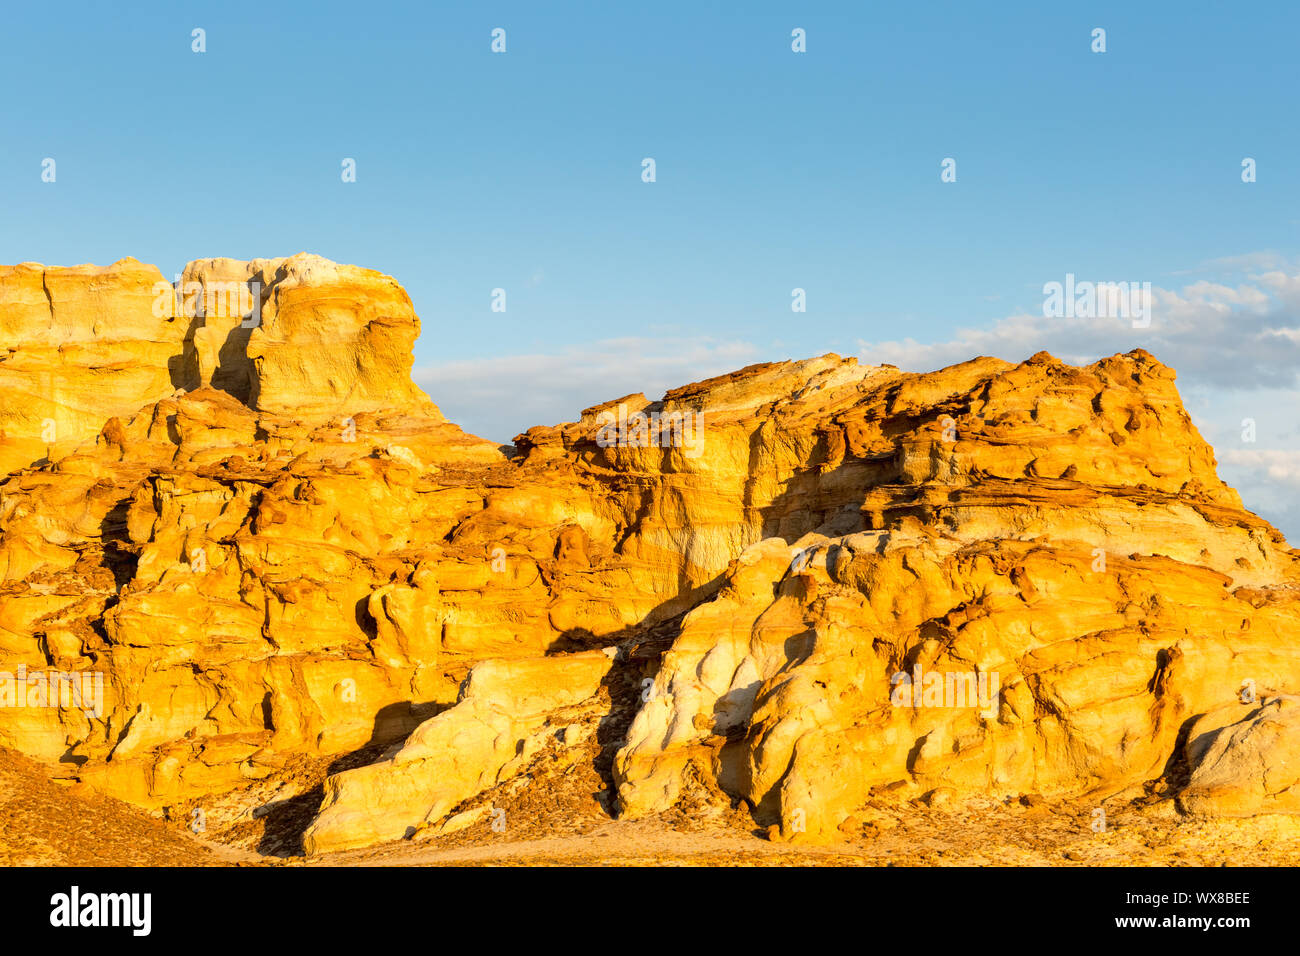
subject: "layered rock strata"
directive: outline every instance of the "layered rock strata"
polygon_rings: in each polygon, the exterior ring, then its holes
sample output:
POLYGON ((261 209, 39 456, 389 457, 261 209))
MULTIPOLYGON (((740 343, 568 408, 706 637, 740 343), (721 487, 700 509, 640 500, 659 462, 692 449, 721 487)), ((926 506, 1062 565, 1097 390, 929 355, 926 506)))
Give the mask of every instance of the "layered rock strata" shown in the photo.
POLYGON ((1242 507, 1180 403, 1172 371, 1141 350, 1076 369, 1043 353, 1019 364, 984 357, 923 376, 834 356, 756 366, 649 399, 637 394, 586 410, 578 422, 527 431, 505 450, 452 426, 408 379, 418 320, 401 286, 381 274, 301 255, 289 259, 192 262, 183 275, 180 316, 156 318, 147 291, 161 276, 129 259, 106 270, 18 267, 0 272, 1 424, 7 476, 0 485, 0 659, 9 670, 103 674, 103 707, 0 707, 0 743, 69 767, 88 784, 147 807, 167 807, 275 774, 289 757, 392 745, 378 762, 335 775, 305 843, 317 853, 435 831, 461 802, 523 770, 539 744, 592 717, 602 682, 645 682, 639 708, 613 758, 611 810, 634 817, 670 809, 701 779, 742 801, 775 839, 830 840, 867 800, 932 792, 1098 794, 1167 788, 1188 813, 1290 812, 1285 703, 1300 690, 1300 657, 1288 637, 1300 622, 1300 564, 1280 533, 1242 507), (247 286, 258 313, 186 315, 184 284, 247 286), (69 435, 56 443, 29 436, 38 413, 69 435), (101 401, 86 399, 95 381, 110 383, 101 401), (65 385, 41 391, 41 373, 65 385))

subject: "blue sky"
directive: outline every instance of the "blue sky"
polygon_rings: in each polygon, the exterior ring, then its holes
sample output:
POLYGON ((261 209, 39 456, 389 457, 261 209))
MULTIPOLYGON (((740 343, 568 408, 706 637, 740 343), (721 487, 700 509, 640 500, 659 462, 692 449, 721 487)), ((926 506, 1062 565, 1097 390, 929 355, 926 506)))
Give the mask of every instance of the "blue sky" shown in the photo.
POLYGON ((1300 489, 1300 436, 1292 419, 1300 341, 1274 332, 1295 328, 1300 253, 1300 131, 1294 121, 1299 15, 1291 4, 1147 3, 860 4, 550 3, 181 3, 13 5, 0 38, 0 79, 4 81, 0 262, 107 263, 131 254, 172 274, 192 258, 277 256, 306 251, 392 273, 408 289, 424 322, 416 375, 452 419, 497 440, 631 390, 650 393, 750 362, 836 352, 918 368, 982 346, 1015 360, 1045 346, 1080 360, 1143 345, 1173 365, 1205 434, 1221 446, 1252 411, 1261 434, 1229 467, 1241 484, 1264 482, 1251 504, 1298 532, 1287 488, 1300 489), (1041 317, 1042 285, 1072 272, 1091 279, 1151 281, 1181 320, 1140 335, 1119 325, 1064 329, 1041 317), (790 313, 791 288, 807 290, 808 313, 790 313), (40 182, 42 158, 56 158, 57 183, 40 182), (507 289, 507 312, 490 312, 491 289, 507 289), (490 52, 492 28, 507 30, 507 53, 490 52), (1258 161, 1258 181, 1241 182, 1242 157, 1258 161), (807 30, 807 53, 790 51, 792 28, 807 30), (939 181, 944 157, 957 160, 957 182, 939 181), (357 160, 357 182, 341 182, 342 158, 357 160), (1090 51, 1093 27, 1106 29, 1106 53, 1090 51), (657 182, 641 182, 642 158, 655 158, 657 182), (207 53, 191 52, 193 28, 206 30, 207 53))

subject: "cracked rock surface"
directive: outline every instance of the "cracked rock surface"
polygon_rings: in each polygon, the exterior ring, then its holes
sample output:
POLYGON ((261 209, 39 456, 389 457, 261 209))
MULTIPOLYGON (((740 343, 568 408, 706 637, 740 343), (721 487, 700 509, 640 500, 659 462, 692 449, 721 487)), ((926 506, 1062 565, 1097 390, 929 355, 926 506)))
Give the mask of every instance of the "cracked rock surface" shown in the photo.
POLYGON ((353 852, 391 841, 446 841, 493 829, 492 797, 546 818, 544 780, 583 779, 586 811, 630 826, 689 813, 785 844, 851 844, 886 807, 965 805, 966 801, 1158 799, 1197 820, 1295 813, 1294 695, 1300 694, 1300 555, 1217 477, 1214 454, 1183 409, 1172 370, 1142 350, 1073 368, 1042 352, 1019 364, 986 357, 918 375, 831 355, 755 366, 649 398, 629 394, 499 446, 458 429, 409 379, 419 318, 392 277, 302 254, 284 259, 195 261, 182 283, 247 287, 259 297, 259 324, 224 310, 156 315, 157 270, 128 259, 107 267, 4 267, 0 282, 0 670, 102 676, 100 706, 0 706, 0 743, 83 788, 174 819, 202 805, 237 843, 251 827, 286 821, 268 854, 353 852))

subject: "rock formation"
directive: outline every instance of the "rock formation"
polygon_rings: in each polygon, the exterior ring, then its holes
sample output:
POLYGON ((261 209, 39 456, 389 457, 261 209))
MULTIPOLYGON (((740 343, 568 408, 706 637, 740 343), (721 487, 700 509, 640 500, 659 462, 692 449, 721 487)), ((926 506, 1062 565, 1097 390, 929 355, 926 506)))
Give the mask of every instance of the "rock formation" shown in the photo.
POLYGON ((867 800, 928 794, 1167 794, 1189 815, 1296 812, 1287 743, 1300 664, 1291 636, 1300 622, 1300 556, 1216 477, 1214 455, 1183 410, 1171 370, 1141 350, 1076 369, 1042 353, 1018 364, 984 357, 923 376, 834 356, 754 366, 649 400, 636 394, 585 410, 577 422, 531 429, 504 450, 452 426, 408 379, 419 322, 404 291, 391 277, 301 254, 288 259, 191 262, 159 317, 156 270, 127 259, 106 269, 20 266, 0 271, 0 471, 0 670, 104 675, 102 706, 0 706, 0 743, 73 772, 85 785, 150 809, 173 807, 273 777, 296 757, 375 751, 371 762, 333 774, 304 846, 315 853, 446 832, 474 795, 525 773, 538 748, 570 745, 599 731, 609 743, 609 812, 632 818, 668 811, 701 786, 738 799, 774 839, 834 841, 867 800))
POLYGON ((109 417, 135 414, 143 404, 163 398, 183 384, 180 363, 188 327, 180 317, 153 314, 157 284, 166 282, 156 268, 128 258, 109 266, 46 267, 32 262, 0 269, 0 471, 6 473, 46 458, 47 452, 59 456, 96 435, 109 417))

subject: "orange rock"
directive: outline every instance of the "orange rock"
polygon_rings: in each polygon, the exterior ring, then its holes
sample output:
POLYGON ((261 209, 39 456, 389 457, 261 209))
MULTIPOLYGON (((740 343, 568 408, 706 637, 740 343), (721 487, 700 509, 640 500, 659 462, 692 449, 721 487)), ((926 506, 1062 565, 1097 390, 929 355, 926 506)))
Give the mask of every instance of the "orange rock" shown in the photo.
POLYGON ((701 780, 747 802, 760 824, 787 840, 830 840, 870 795, 1116 792, 1159 776, 1185 756, 1209 796, 1187 796, 1203 812, 1286 804, 1230 794, 1238 753, 1285 761, 1265 728, 1231 730, 1220 753, 1177 754, 1180 727, 1215 718, 1248 681, 1269 697, 1300 691, 1300 655, 1290 639, 1300 621, 1298 554, 1217 478, 1214 455, 1181 406, 1172 371, 1141 350, 1076 369, 1042 353, 1019 365, 986 357, 920 376, 833 356, 755 366, 671 391, 657 402, 636 394, 583 411, 578 422, 529 429, 506 452, 451 425, 408 378, 419 319, 391 277, 302 254, 288 259, 192 262, 181 279, 227 296, 201 314, 155 317, 150 294, 159 274, 129 259, 106 269, 0 269, 0 325, 15 345, 0 359, 0 599, 0 667, 103 672, 104 709, 0 707, 0 743, 50 761, 73 756, 96 789, 153 807, 242 786, 295 754, 337 754, 407 740, 408 753, 332 779, 313 847, 356 846, 436 825, 461 801, 527 767, 522 757, 574 706, 591 707, 607 669, 639 682, 632 669, 665 653, 613 764, 619 808, 630 817, 670 808, 701 780), (418 746, 463 727, 519 704, 472 748, 418 746), (261 303, 255 328, 238 312, 241 287, 261 303), (486 675, 534 675, 537 693, 486 675), (57 442, 31 431, 47 415, 56 421, 57 442), (90 392, 92 369, 111 387, 90 392))

